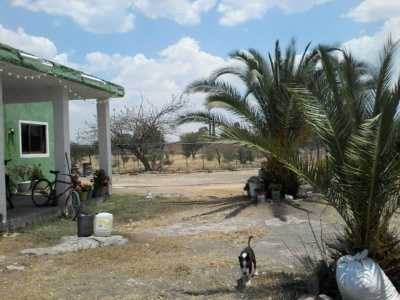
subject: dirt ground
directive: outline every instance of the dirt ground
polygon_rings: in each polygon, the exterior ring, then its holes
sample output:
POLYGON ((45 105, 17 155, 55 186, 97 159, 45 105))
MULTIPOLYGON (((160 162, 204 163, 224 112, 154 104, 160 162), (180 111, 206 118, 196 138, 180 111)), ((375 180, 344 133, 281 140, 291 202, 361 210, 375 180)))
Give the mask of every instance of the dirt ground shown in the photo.
POLYGON ((244 181, 256 170, 227 173, 207 173, 172 175, 142 175, 116 178, 114 185, 116 196, 99 208, 104 210, 111 209, 113 202, 126 204, 114 215, 116 220, 115 231, 129 239, 129 245, 87 250, 81 252, 48 257, 33 257, 18 255, 19 250, 36 246, 54 244, 55 240, 46 238, 48 230, 56 230, 55 237, 62 233, 73 233, 75 224, 50 224, 13 236, 0 238, 0 299, 296 299, 302 292, 303 284, 296 274, 300 271, 293 256, 288 249, 297 253, 314 251, 315 246, 308 222, 308 215, 316 232, 320 234, 321 226, 324 232, 333 232, 338 221, 335 212, 323 203, 312 201, 297 201, 279 205, 264 203, 256 205, 241 195, 244 181), (246 244, 249 235, 254 235, 253 245, 257 258, 259 276, 255 278, 249 288, 240 292, 235 289, 236 281, 239 277, 237 256, 246 244), (130 194, 144 194, 148 192, 164 195, 147 201, 142 195, 134 198, 130 194), (6 270, 13 262, 25 267, 23 271, 6 270))
POLYGON ((236 171, 220 171, 208 172, 186 173, 164 174, 154 174, 124 175, 117 175, 113 177, 113 188, 115 193, 120 194, 143 194, 150 192, 155 195, 170 196, 185 196, 193 199, 213 197, 226 197, 244 195, 243 188, 246 182, 249 177, 257 175, 258 169, 248 169, 236 171))

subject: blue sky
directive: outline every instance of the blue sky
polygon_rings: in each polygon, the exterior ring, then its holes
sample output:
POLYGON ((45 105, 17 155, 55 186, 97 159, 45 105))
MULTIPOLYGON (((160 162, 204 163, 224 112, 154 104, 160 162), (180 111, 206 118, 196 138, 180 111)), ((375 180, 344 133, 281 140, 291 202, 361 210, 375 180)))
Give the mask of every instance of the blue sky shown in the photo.
MULTIPOLYGON (((395 38, 400 38, 400 1, 394 0, 196 0, 1 0, 0 5, 0 41, 36 54, 86 71, 124 85, 127 91, 125 101, 117 101, 112 105, 117 109, 126 104, 133 105, 138 104, 142 95, 156 105, 161 105, 173 95, 179 95, 187 84, 195 79, 207 76, 214 68, 228 63, 228 53, 234 49, 255 48, 266 53, 278 38, 285 45, 291 37, 296 37, 299 50, 309 41, 315 43, 334 43, 345 46, 361 58, 373 61, 384 40, 390 34, 395 38)), ((95 110, 92 102, 73 102, 71 106, 72 133, 90 119, 95 110)), ((201 107, 201 99, 194 97, 193 106, 201 107)))

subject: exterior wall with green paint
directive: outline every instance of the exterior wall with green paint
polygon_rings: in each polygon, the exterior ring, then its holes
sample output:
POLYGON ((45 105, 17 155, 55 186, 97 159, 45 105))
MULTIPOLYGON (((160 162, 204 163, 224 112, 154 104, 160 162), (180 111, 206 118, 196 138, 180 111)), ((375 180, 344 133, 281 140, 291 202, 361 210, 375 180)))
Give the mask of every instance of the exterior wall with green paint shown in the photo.
POLYGON ((5 124, 4 122, 5 136, 5 158, 13 160, 9 164, 10 168, 20 165, 31 165, 29 166, 39 165, 42 171, 44 176, 53 179, 49 171, 55 169, 54 148, 54 134, 53 111, 53 106, 51 102, 35 102, 37 103, 17 104, 5 104, 4 115, 5 124), (21 156, 20 133, 20 121, 26 121, 43 122, 48 123, 48 142, 49 150, 48 148, 49 156, 47 157, 33 158, 25 158, 21 156), (14 134, 10 134, 11 130, 9 129, 14 129, 14 134))

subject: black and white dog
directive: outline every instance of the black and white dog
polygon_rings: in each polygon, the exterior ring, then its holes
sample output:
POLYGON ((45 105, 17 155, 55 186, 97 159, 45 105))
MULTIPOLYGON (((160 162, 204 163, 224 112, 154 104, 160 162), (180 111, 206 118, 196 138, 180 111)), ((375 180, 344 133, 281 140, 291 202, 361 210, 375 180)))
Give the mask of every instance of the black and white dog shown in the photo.
POLYGON ((257 275, 256 266, 256 259, 254 251, 251 246, 250 243, 253 236, 250 236, 248 240, 248 244, 246 248, 243 249, 238 258, 242 275, 241 282, 245 285, 249 283, 251 278, 257 275))

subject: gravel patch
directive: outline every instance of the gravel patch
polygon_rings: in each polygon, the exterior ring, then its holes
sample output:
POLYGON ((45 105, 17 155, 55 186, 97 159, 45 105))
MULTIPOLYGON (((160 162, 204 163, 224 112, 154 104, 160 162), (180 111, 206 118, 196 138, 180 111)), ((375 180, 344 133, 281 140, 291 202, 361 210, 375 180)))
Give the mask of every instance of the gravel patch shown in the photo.
POLYGON ((200 223, 180 222, 170 225, 162 227, 148 229, 144 231, 146 233, 159 236, 174 236, 191 235, 195 235, 207 232, 211 232, 226 233, 241 230, 252 227, 258 225, 258 221, 240 220, 225 220, 221 222, 208 222, 200 223))
POLYGON ((58 245, 52 247, 40 248, 34 248, 22 250, 20 253, 26 255, 34 255, 38 256, 47 255, 56 255, 71 252, 76 252, 82 250, 91 249, 101 247, 115 246, 124 245, 128 243, 127 239, 119 235, 115 235, 108 237, 85 237, 69 236, 63 237, 58 245))
POLYGON ((25 267, 21 265, 15 264, 11 265, 10 265, 5 268, 9 271, 24 271, 25 269, 25 267))

